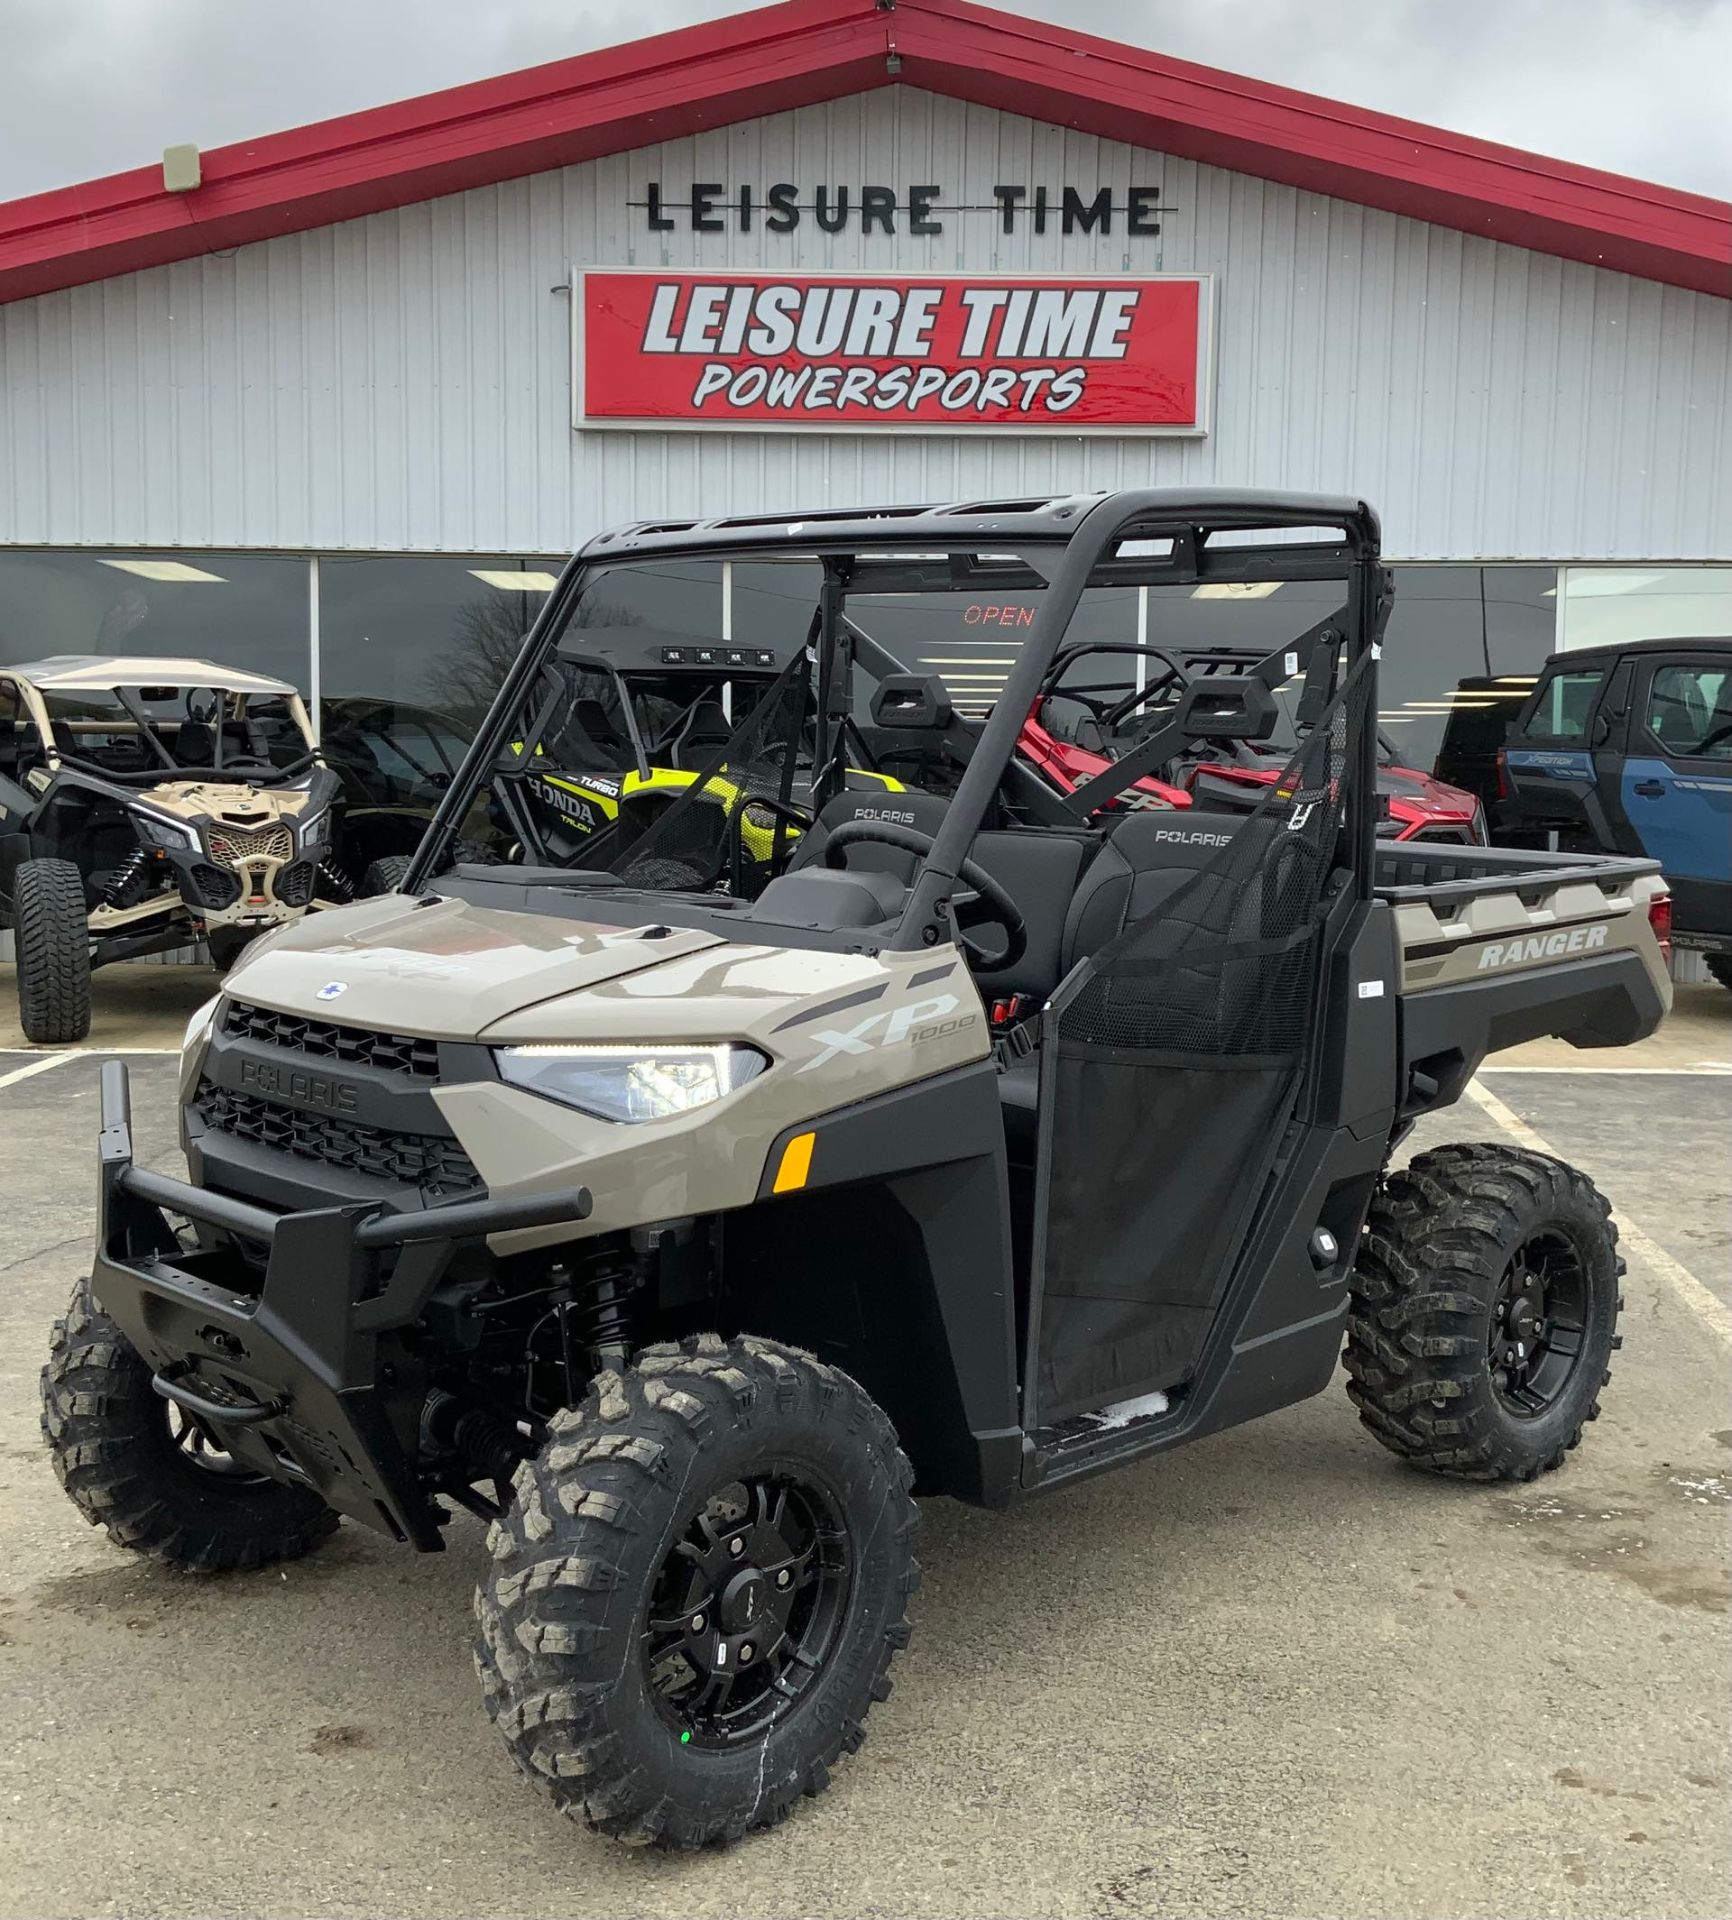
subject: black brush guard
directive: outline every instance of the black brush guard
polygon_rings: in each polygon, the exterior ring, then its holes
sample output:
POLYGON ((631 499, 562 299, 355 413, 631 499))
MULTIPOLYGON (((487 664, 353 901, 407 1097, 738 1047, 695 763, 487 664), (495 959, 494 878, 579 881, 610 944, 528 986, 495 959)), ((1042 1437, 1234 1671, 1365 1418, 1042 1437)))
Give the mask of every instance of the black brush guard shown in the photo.
POLYGON ((417 1468, 420 1416, 428 1388, 403 1332, 419 1320, 459 1244, 497 1233, 581 1221, 592 1211, 587 1188, 389 1213, 374 1201, 282 1215, 133 1165, 128 1070, 112 1060, 101 1067, 97 1245, 92 1280, 95 1298, 152 1367, 156 1392, 196 1417, 239 1463, 282 1481, 309 1487, 336 1510, 422 1550, 439 1550, 441 1514, 417 1468), (171 1212, 193 1222, 204 1245, 188 1250, 167 1218, 171 1212))

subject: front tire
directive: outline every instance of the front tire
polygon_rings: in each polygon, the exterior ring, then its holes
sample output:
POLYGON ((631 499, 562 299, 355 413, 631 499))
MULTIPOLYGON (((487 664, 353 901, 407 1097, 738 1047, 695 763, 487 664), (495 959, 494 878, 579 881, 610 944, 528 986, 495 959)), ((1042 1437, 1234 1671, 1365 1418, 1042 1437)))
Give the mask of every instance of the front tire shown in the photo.
POLYGON ((520 1770, 567 1812, 628 1843, 692 1848, 777 1824, 800 1796, 820 1793, 839 1754, 859 1747, 869 1706, 889 1695, 888 1665, 910 1636, 905 1606, 918 1585, 910 1469, 887 1418, 846 1374, 764 1339, 704 1336, 646 1349, 627 1371, 599 1375, 580 1410, 557 1416, 547 1447, 518 1471, 515 1502, 488 1535, 493 1562, 476 1595, 476 1661, 486 1705, 520 1770))
POLYGON ((1415 1467, 1468 1479, 1528 1481, 1559 1466, 1598 1412, 1611 1354, 1621 1343, 1616 1331, 1623 1263, 1609 1205, 1583 1173, 1550 1157, 1495 1145, 1451 1145, 1417 1156, 1406 1169, 1387 1176, 1372 1203, 1354 1274, 1345 1356, 1351 1397, 1376 1439, 1415 1467))
POLYGON ((49 1361, 41 1373, 42 1427, 61 1486, 90 1524, 104 1527, 113 1543, 190 1572, 212 1573, 300 1558, 336 1530, 339 1517, 311 1492, 244 1471, 201 1428, 153 1391, 150 1367, 113 1321, 94 1303, 88 1279, 79 1282, 66 1316, 55 1323, 49 1361))
POLYGON ((13 892, 18 994, 21 1024, 28 1040, 39 1045, 65 1045, 86 1039, 91 1025, 91 974, 89 924, 82 877, 76 864, 58 859, 40 858, 23 861, 15 871, 13 892))
POLYGON ((258 937, 256 933, 240 932, 220 928, 207 931, 206 939, 212 966, 225 975, 236 966, 254 939, 258 937))

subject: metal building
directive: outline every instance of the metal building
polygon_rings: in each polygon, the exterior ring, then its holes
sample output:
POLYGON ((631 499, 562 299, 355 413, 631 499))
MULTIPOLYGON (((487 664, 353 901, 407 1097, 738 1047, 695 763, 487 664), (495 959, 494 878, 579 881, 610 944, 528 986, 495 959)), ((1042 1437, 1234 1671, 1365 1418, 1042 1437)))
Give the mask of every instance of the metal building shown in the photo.
POLYGON ((788 4, 0 207, 0 657, 153 648, 215 653, 289 674, 318 697, 381 696, 447 709, 452 658, 520 632, 559 557, 600 525, 620 518, 1198 482, 1359 492, 1379 506, 1401 573, 1385 708, 1424 760, 1464 675, 1525 677, 1552 646, 1659 632, 1732 631, 1732 210, 1722 203, 1514 151, 950 0, 788 0, 788 4), (778 353, 777 287, 796 337, 778 353), (949 384, 920 388, 923 354, 949 384), (1012 377, 1045 362, 1034 396, 1012 377))

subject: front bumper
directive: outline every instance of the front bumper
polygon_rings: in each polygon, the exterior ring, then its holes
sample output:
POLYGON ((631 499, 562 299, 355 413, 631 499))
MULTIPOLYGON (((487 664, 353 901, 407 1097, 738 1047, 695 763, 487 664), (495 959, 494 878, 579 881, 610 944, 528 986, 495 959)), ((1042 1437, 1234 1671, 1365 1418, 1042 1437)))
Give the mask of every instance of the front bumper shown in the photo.
POLYGON ((459 1245, 497 1233, 584 1219, 592 1204, 586 1188, 507 1200, 481 1199, 393 1213, 376 1201, 281 1214, 136 1167, 131 1157, 129 1080, 124 1065, 110 1060, 101 1069, 97 1243, 92 1278, 94 1296, 152 1368, 155 1391, 195 1416, 236 1460, 277 1480, 309 1487, 334 1509, 422 1550, 439 1549, 441 1513, 418 1469, 420 1415, 428 1393, 425 1366, 402 1336, 418 1322, 459 1245), (192 1221, 201 1244, 190 1249, 170 1223, 170 1213, 192 1221))

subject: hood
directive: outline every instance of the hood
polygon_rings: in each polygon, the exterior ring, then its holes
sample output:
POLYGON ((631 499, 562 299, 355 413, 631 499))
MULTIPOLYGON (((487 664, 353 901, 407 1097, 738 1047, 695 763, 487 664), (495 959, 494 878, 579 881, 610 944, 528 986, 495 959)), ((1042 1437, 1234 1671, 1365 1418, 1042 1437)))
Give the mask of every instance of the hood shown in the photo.
POLYGON ((312 776, 305 776, 295 785, 259 785, 245 780, 221 778, 167 780, 139 791, 136 797, 143 807, 189 823, 207 820, 239 828, 257 829, 304 812, 320 787, 323 768, 312 776))
POLYGON ((1403 800, 1429 814, 1472 818, 1479 803, 1473 794, 1443 782, 1420 770, 1391 764, 1380 767, 1378 789, 1392 800, 1403 800))
POLYGON ((425 907, 393 894, 311 916, 270 936, 229 975, 223 991, 246 1002, 343 1025, 451 1040, 473 1040, 494 1023, 546 1000, 598 985, 722 943, 716 934, 674 928, 650 938, 645 926, 497 911, 446 898, 425 907))

